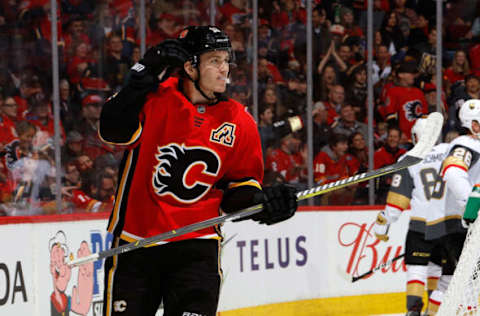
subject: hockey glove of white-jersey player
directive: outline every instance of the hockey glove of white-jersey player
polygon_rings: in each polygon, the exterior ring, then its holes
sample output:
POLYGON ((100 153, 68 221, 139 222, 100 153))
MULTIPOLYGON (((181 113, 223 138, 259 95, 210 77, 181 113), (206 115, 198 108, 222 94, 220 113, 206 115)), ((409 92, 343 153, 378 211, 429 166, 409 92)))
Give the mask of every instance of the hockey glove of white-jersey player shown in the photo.
POLYGON ((390 224, 395 221, 384 211, 380 211, 377 215, 377 220, 376 218, 375 223, 373 226, 373 232, 375 233, 375 237, 376 237, 382 241, 388 241, 389 237, 388 236, 388 231, 390 228, 390 224))
POLYGON ((276 185, 264 187, 262 192, 256 193, 254 197, 254 204, 263 204, 263 208, 261 212, 248 217, 237 220, 234 222, 250 219, 258 222, 261 224, 271 225, 291 218, 295 213, 297 209, 297 203, 296 190, 293 186, 286 184, 276 184, 276 185))
POLYGON ((388 232, 391 224, 397 221, 400 216, 402 211, 397 208, 387 205, 386 208, 378 213, 373 229, 375 234, 376 238, 385 242, 389 240, 388 232))
POLYGON ((182 68, 184 64, 188 59, 189 55, 182 45, 180 41, 176 39, 168 39, 155 46, 147 50, 142 59, 131 68, 129 75, 128 84, 130 87, 137 88, 142 90, 146 89, 150 91, 155 90, 160 82, 162 82, 170 76, 176 68, 182 68))

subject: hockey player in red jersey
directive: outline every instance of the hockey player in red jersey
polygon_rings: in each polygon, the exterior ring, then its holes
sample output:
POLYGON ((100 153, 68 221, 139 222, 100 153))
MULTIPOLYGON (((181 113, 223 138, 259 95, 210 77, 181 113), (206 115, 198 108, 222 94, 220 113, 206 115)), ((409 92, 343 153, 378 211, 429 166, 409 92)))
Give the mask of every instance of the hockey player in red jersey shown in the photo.
MULTIPOLYGON (((120 178, 113 209, 107 229, 114 235, 113 247, 175 229, 217 216, 221 211, 230 212, 260 203, 264 206, 263 211, 253 216, 253 220, 267 224, 273 224, 287 219, 294 215, 297 207, 295 189, 285 185, 262 188, 263 166, 261 146, 256 124, 243 105, 224 96, 230 70, 231 46, 229 38, 219 29, 213 26, 191 26, 182 31, 178 39, 167 40, 148 50, 142 60, 131 68, 127 85, 116 95, 107 100, 102 110, 99 133, 104 141, 128 146, 120 167, 120 178), (180 69, 180 79, 169 77, 176 67, 180 69)), ((163 300, 165 315, 215 315, 218 303, 221 275, 219 256, 221 233, 218 226, 194 232, 152 247, 144 248, 107 259, 105 265, 104 315, 154 315, 163 300)))

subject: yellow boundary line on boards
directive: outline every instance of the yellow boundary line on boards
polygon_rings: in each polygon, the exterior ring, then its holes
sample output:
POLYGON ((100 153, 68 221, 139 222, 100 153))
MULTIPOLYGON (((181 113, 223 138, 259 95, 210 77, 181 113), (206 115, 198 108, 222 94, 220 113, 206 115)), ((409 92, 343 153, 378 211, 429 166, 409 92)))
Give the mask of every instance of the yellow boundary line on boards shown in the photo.
POLYGON ((273 304, 220 312, 216 316, 269 316, 273 315, 278 316, 362 316, 384 314, 406 313, 406 299, 405 292, 399 293, 375 294, 368 295, 325 298, 273 304))

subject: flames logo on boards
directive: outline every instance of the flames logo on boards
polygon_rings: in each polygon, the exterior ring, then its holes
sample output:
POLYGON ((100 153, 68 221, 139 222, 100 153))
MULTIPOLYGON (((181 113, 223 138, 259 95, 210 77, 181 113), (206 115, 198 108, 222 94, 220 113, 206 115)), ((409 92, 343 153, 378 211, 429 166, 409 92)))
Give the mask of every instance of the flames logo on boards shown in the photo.
POLYGON ((415 100, 407 102, 403 105, 403 107, 407 120, 411 122, 414 121, 419 118, 423 116, 422 109, 422 103, 418 100, 415 100))
POLYGON ((211 187, 220 169, 221 163, 219 156, 209 148, 197 146, 192 147, 188 147, 182 144, 173 143, 162 147, 158 147, 158 151, 155 157, 159 163, 154 168, 152 183, 155 193, 160 196, 170 195, 178 201, 185 203, 194 203, 203 197, 211 187), (197 165, 203 166, 202 174, 213 178, 210 184, 197 180, 191 185, 186 184, 187 177, 192 168, 197 165))

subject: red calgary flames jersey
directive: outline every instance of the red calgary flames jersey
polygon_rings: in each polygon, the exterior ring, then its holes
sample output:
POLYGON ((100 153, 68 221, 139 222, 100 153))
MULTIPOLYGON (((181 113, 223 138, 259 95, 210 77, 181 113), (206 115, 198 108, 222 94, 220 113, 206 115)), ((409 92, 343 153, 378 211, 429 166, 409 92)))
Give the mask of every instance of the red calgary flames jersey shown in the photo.
MULTIPOLYGON (((170 78, 159 86, 158 90, 148 96, 140 116, 140 126, 130 142, 130 149, 126 151, 120 167, 120 181, 112 215, 109 224, 109 231, 130 242, 176 229, 197 222, 218 216, 223 193, 218 187, 221 182, 223 187, 230 188, 246 185, 260 186, 263 175, 263 164, 261 146, 256 124, 243 105, 231 99, 220 102, 214 105, 194 105, 177 89, 178 79, 170 78)), ((218 236, 216 228, 206 228, 171 240, 218 236)))
POLYGON ((423 115, 428 113, 428 105, 422 91, 415 87, 409 87, 393 86, 388 90, 385 102, 385 113, 387 119, 396 118, 401 130, 407 137, 409 140, 411 137, 411 129, 417 119, 423 115))
POLYGON ((297 183, 300 179, 300 175, 301 169, 297 168, 304 164, 301 155, 297 154, 289 154, 285 152, 281 149, 275 149, 267 156, 266 161, 266 168, 272 170, 281 174, 284 178, 286 182, 291 183, 297 183))

